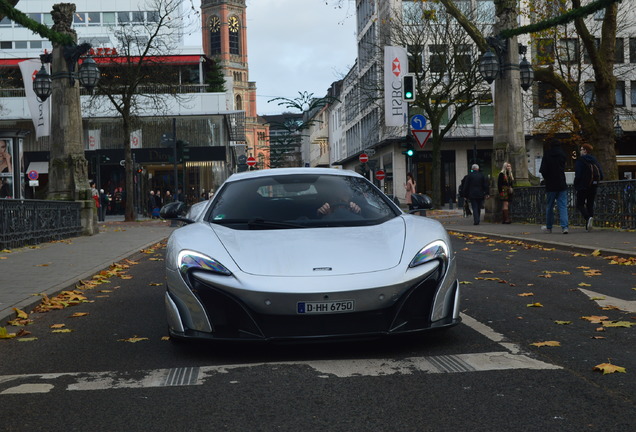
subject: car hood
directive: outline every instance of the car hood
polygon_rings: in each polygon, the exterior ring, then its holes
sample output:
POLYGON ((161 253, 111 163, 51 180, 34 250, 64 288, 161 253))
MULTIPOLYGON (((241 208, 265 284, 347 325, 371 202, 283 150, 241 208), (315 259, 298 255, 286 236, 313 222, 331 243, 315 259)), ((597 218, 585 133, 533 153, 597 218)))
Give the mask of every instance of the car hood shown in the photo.
POLYGON ((239 268, 244 272, 255 275, 300 277, 305 276, 330 276, 381 271, 397 266, 402 259, 405 237, 405 224, 402 218, 398 217, 379 225, 359 227, 312 228, 283 230, 236 230, 214 224, 212 228, 223 246, 239 268))

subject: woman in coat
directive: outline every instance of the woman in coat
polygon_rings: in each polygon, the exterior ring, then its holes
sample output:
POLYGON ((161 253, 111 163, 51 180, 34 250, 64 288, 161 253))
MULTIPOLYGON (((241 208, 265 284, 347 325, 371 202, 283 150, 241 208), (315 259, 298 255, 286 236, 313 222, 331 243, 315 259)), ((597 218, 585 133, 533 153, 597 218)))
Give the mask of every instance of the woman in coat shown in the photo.
POLYGON ((501 171, 498 176, 498 190, 500 199, 502 202, 502 223, 507 224, 511 223, 509 212, 509 206, 513 196, 513 187, 514 177, 512 171, 510 162, 504 162, 501 171))

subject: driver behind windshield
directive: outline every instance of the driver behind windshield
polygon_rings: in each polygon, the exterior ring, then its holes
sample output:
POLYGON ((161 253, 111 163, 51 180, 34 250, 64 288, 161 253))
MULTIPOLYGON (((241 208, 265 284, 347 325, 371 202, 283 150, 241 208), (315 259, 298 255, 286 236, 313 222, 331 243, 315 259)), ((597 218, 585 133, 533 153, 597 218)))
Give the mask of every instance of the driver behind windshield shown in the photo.
POLYGON ((332 198, 317 209, 317 213, 322 216, 330 214, 340 208, 346 209, 352 213, 357 214, 361 213, 361 207, 353 201, 351 188, 345 184, 339 183, 334 188, 332 198))

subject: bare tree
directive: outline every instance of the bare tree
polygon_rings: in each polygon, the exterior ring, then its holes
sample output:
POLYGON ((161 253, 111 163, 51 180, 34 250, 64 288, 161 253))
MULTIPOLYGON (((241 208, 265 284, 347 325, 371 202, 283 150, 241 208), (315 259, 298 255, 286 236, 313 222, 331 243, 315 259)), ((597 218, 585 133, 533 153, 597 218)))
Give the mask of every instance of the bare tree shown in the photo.
POLYGON ((170 76, 168 65, 162 61, 161 56, 174 51, 185 25, 180 0, 149 0, 144 8, 147 12, 144 22, 120 25, 113 32, 118 56, 112 56, 107 63, 101 63, 103 76, 99 83, 94 96, 90 100, 88 108, 94 110, 103 109, 104 97, 108 100, 111 106, 120 116, 124 140, 126 200, 125 221, 134 221, 136 217, 134 206, 134 169, 130 136, 135 127, 139 117, 143 113, 152 112, 156 115, 167 112, 168 105, 176 98, 179 103, 185 100, 176 89, 178 81, 170 76))
MULTIPOLYGON (((479 73, 474 44, 465 32, 439 4, 428 2, 414 2, 408 7, 404 7, 402 11, 395 11, 391 21, 386 23, 381 31, 389 40, 382 41, 389 44, 407 47, 409 63, 409 72, 416 76, 416 98, 411 107, 411 114, 418 113, 424 114, 428 122, 427 128, 432 130, 432 136, 429 142, 432 148, 432 197, 435 204, 440 205, 442 200, 441 151, 444 138, 453 128, 457 128, 462 117, 473 113, 474 107, 492 103, 490 87, 486 85, 479 73)), ((476 26, 483 29, 489 27, 494 17, 480 16, 474 13, 469 16, 476 26)))

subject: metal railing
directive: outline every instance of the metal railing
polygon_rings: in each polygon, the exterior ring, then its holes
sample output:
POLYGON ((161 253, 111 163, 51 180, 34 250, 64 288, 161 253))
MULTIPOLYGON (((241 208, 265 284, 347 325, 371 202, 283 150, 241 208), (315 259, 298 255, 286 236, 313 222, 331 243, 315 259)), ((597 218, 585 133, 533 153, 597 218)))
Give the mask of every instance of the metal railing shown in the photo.
POLYGON ((0 249, 16 248, 54 240, 58 240, 79 235, 82 229, 80 216, 81 202, 62 201, 0 199, 0 249))
MULTIPOLYGON (((621 180, 600 182, 595 199, 594 214, 594 225, 600 227, 608 227, 622 229, 636 229, 636 180, 621 180)), ((545 224, 546 200, 545 187, 520 187, 515 189, 514 197, 511 207, 511 216, 513 220, 519 222, 523 221, 534 224, 545 224)), ((576 192, 572 186, 568 186, 568 216, 570 225, 583 225, 584 221, 580 213, 576 208, 576 192)), ((558 209, 555 209, 555 220, 558 224, 558 209)))

